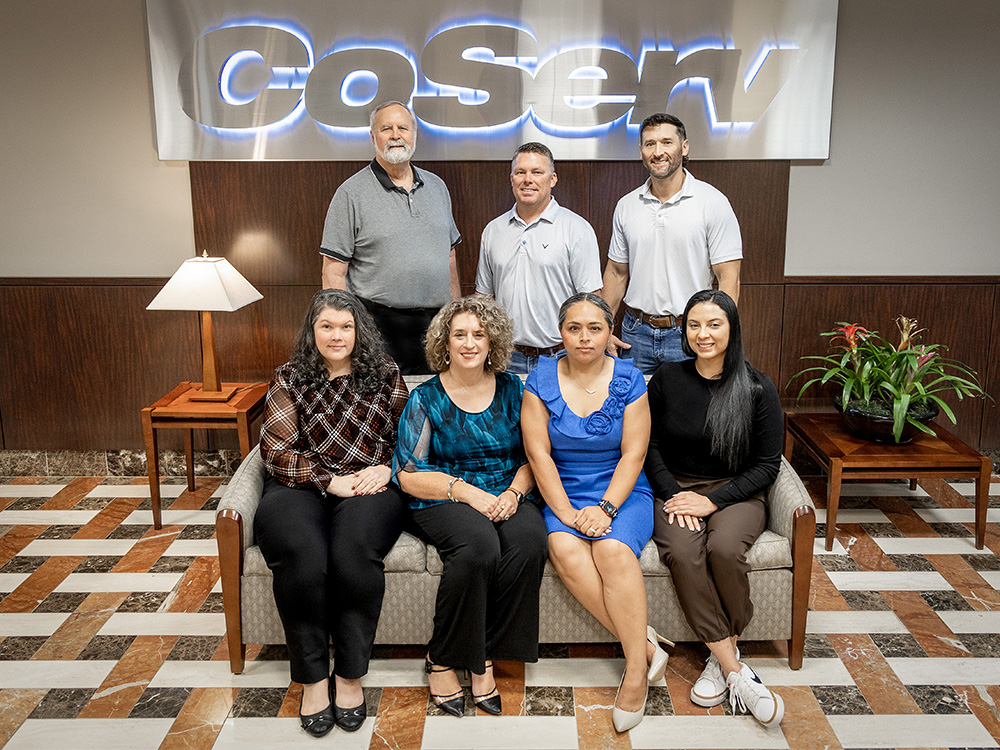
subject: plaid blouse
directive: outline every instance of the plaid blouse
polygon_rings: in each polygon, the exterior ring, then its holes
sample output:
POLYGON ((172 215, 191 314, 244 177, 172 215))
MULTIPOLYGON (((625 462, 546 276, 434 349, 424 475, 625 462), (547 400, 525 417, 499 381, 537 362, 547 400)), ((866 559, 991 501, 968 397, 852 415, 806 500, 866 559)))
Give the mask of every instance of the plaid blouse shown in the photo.
POLYGON ((265 467, 279 481, 289 486, 311 485, 324 494, 333 476, 345 475, 369 466, 391 465, 399 421, 408 397, 408 390, 396 365, 387 380, 376 393, 364 394, 356 392, 349 385, 350 375, 340 376, 315 387, 295 379, 293 367, 287 363, 276 369, 266 397, 260 444, 265 467))

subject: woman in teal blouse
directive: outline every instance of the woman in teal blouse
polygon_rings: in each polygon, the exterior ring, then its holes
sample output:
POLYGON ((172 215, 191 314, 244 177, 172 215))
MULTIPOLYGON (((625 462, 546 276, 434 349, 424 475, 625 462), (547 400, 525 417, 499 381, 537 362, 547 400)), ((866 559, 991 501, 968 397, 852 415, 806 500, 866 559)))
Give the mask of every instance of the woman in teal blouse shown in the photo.
POLYGON ((519 378, 503 372, 512 352, 513 328, 509 317, 491 298, 478 296, 453 300, 436 315, 427 331, 426 356, 431 368, 439 374, 414 389, 400 421, 394 468, 400 487, 412 496, 411 513, 419 533, 437 548, 443 564, 432 634, 425 663, 432 699, 443 711, 461 717, 466 703, 454 669, 470 670, 474 704, 490 713, 501 714, 501 704, 492 670, 492 659, 537 662, 539 590, 546 554, 546 530, 539 508, 526 498, 535 484, 523 452, 519 422, 523 387, 519 378))

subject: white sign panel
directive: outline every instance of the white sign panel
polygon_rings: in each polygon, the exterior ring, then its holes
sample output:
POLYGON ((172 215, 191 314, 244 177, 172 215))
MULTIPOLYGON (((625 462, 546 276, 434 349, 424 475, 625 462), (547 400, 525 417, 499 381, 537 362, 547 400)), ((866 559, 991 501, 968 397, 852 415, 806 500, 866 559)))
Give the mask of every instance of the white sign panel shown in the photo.
POLYGON ((419 119, 419 160, 508 159, 518 144, 535 139, 550 145, 558 159, 634 159, 641 120, 655 112, 668 111, 685 121, 693 157, 727 159, 822 159, 828 156, 838 0, 612 0, 552 0, 512 3, 435 0, 391 4, 338 0, 289 0, 280 3, 239 0, 146 0, 159 156, 165 160, 250 159, 370 159, 368 112, 381 101, 398 100, 410 104, 419 119))

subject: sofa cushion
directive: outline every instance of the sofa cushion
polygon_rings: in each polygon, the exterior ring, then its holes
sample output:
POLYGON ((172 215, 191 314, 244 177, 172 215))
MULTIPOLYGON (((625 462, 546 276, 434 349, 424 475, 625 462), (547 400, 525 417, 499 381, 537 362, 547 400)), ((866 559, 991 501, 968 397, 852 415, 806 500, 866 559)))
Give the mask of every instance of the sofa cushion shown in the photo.
MULTIPOLYGON (((415 537, 404 531, 393 548, 385 559, 385 573, 423 573, 427 566, 427 554, 425 545, 415 537)), ((246 551, 244 562, 244 575, 260 575, 267 576, 271 575, 259 547, 255 544, 246 551)))

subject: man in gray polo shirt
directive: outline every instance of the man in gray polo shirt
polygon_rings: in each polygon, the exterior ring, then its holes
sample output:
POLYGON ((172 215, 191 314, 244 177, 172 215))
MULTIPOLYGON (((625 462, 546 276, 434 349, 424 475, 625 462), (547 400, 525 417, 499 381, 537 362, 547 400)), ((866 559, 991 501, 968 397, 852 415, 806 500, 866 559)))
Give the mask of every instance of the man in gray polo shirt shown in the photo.
POLYGON ((695 292, 711 287, 714 276, 720 289, 738 302, 742 244, 739 224, 728 200, 720 191, 686 171, 689 147, 683 122, 669 114, 657 113, 645 118, 640 129, 640 156, 651 176, 643 185, 621 198, 614 212, 612 235, 601 294, 615 312, 624 298, 626 309, 621 328, 621 341, 612 336, 611 344, 621 344, 624 351, 645 374, 652 374, 662 362, 687 359, 681 348, 680 320, 688 300, 695 292))
POLYGON ((585 219, 558 204, 550 194, 557 181, 552 152, 542 143, 528 142, 518 148, 512 161, 511 180, 515 203, 511 210, 490 222, 483 231, 476 280, 476 292, 493 296, 509 313, 513 321, 515 349, 508 372, 524 375, 536 366, 539 356, 553 356, 562 346, 558 328, 558 310, 564 300, 575 293, 599 291, 601 287, 600 259, 595 232, 585 219))
POLYGON ((434 313, 451 298, 460 296, 454 246, 462 239, 453 219, 450 193, 441 178, 410 163, 416 140, 416 119, 408 107, 398 101, 380 104, 371 114, 371 136, 376 155, 370 164, 341 184, 333 197, 326 218, 320 252, 323 258, 322 280, 324 288, 347 289, 359 297, 373 315, 391 354, 404 374, 424 374, 430 372, 424 357, 422 338, 434 313))

